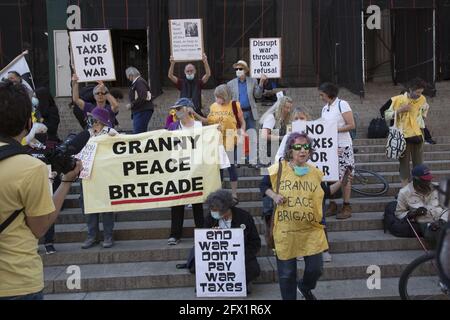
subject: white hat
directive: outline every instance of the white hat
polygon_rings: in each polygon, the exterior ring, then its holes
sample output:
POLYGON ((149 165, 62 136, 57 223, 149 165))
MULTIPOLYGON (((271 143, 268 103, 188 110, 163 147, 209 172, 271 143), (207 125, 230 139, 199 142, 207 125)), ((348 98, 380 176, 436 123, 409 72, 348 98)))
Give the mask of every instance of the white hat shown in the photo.
POLYGON ((238 62, 233 65, 234 70, 235 69, 239 67, 240 67, 244 68, 247 73, 250 70, 247 63, 243 60, 239 60, 238 62))

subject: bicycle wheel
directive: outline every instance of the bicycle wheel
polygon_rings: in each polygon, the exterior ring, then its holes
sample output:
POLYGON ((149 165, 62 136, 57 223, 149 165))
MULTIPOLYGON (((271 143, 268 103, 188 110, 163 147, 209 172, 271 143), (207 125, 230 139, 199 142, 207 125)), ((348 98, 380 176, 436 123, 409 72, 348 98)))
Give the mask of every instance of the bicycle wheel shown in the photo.
POLYGON ((447 300, 450 298, 444 288, 439 279, 437 267, 435 262, 435 252, 421 256, 408 265, 401 275, 399 283, 399 292, 402 300, 428 300, 443 299, 447 300))
POLYGON ((369 196, 381 196, 387 193, 389 189, 389 185, 387 181, 383 177, 377 173, 368 170, 356 168, 353 178, 352 186, 352 190, 362 195, 369 196))

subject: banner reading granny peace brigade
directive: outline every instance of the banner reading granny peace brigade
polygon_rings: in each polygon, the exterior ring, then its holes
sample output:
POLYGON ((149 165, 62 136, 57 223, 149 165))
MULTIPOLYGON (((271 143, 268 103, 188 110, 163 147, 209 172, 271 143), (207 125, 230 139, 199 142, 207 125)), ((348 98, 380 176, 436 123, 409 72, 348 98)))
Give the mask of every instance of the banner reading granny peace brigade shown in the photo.
POLYGON ((220 133, 215 125, 198 129, 169 132, 165 130, 154 131, 136 135, 101 136, 90 140, 98 144, 90 180, 83 180, 84 207, 86 213, 115 212, 168 207, 190 204, 203 203, 208 195, 221 187, 219 164, 219 145, 220 133))

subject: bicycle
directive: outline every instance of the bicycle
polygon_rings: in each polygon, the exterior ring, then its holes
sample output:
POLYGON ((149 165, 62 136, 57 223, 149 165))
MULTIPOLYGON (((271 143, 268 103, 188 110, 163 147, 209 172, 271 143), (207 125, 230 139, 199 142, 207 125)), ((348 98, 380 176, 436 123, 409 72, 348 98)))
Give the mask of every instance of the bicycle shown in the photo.
POLYGON ((358 168, 354 168, 354 172, 352 185, 351 189, 355 192, 365 196, 381 196, 387 193, 389 189, 389 183, 379 174, 375 172, 368 170, 358 168))
MULTIPOLYGON (((448 223, 446 228, 442 228, 441 234, 437 251, 428 252, 426 248, 415 231, 416 236, 425 251, 425 254, 417 258, 407 266, 401 275, 399 283, 399 292, 402 300, 409 300, 418 299, 422 300, 441 299, 450 300, 450 288, 448 270, 446 274, 438 260, 444 256, 442 251, 444 240, 449 238, 450 232, 450 224, 448 223)), ((443 207, 448 207, 450 194, 450 179, 441 183, 439 187, 436 187, 440 195, 440 201, 443 207)), ((409 221, 411 228, 414 229, 409 221)))

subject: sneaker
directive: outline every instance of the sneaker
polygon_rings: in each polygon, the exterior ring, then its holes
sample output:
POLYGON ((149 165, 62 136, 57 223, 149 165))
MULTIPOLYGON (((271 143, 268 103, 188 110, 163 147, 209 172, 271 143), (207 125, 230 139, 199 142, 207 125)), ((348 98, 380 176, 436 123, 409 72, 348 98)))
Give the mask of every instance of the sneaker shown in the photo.
POLYGON ((298 293, 300 293, 301 297, 305 300, 317 300, 317 299, 311 291, 311 290, 306 291, 302 290, 298 285, 297 288, 298 293))
POLYGON ((82 248, 83 249, 87 249, 91 248, 97 244, 98 244, 98 241, 94 238, 89 238, 83 243, 82 248))
POLYGON ((343 205, 342 210, 337 214, 336 219, 340 220, 344 220, 352 217, 352 209, 351 205, 347 204, 348 205, 343 205))
POLYGON ((179 245, 180 240, 173 237, 172 237, 168 239, 168 245, 173 246, 177 245, 178 243, 179 245))
POLYGON ((297 259, 296 257, 297 261, 304 261, 304 257, 297 257, 297 259))
POLYGON ((331 254, 327 251, 322 253, 323 261, 323 262, 328 263, 332 262, 332 258, 331 254))
POLYGON ((426 143, 431 145, 435 145, 438 143, 432 139, 428 139, 430 140, 426 140, 426 143))
POLYGON ((102 243, 103 248, 107 249, 113 247, 114 243, 113 239, 111 238, 107 238, 109 239, 104 239, 103 244, 102 243))
POLYGON ((56 251, 53 245, 54 244, 46 244, 44 245, 46 254, 49 255, 56 253, 56 251))
POLYGON ((330 217, 336 215, 337 215, 338 211, 338 207, 335 201, 330 201, 329 205, 325 213, 325 214, 326 217, 330 217))

